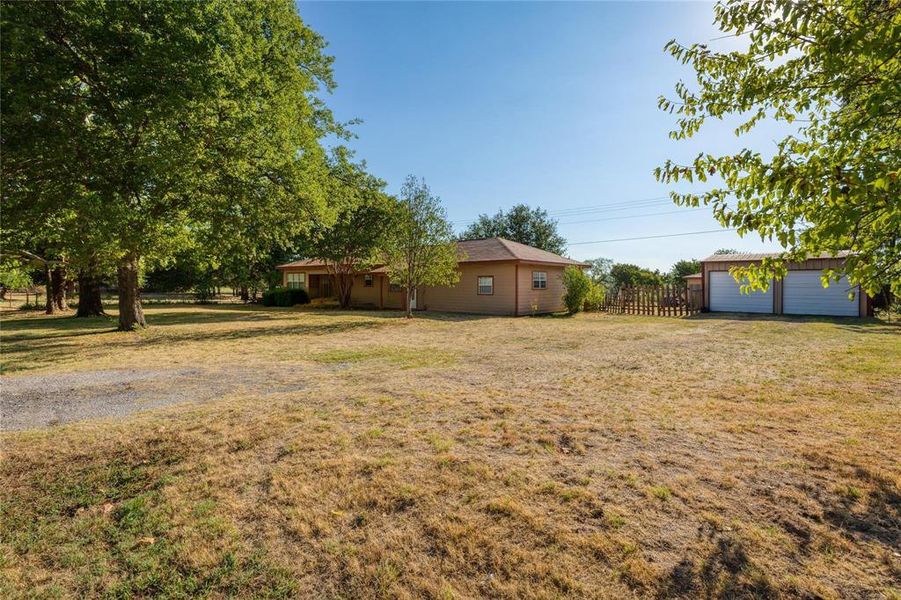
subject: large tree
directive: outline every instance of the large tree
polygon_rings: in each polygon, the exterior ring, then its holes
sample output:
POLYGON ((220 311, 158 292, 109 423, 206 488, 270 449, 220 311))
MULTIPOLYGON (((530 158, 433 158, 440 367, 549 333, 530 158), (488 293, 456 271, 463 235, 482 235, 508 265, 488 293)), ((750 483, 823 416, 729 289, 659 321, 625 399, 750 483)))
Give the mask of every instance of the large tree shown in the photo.
POLYGON ((603 258, 587 259, 588 267, 587 274, 593 283, 606 287, 611 287, 615 284, 611 275, 611 270, 614 264, 611 259, 603 258))
POLYGON ((547 211, 540 208, 532 209, 523 203, 514 206, 508 211, 499 210, 495 215, 480 214, 475 223, 471 224, 464 232, 460 238, 467 239, 474 239, 496 237, 500 237, 542 249, 557 254, 563 254, 566 249, 566 240, 557 232, 557 221, 549 217, 547 211))
POLYGON ((266 241, 294 237, 315 215, 326 214, 321 180, 328 174, 320 140, 331 131, 341 133, 316 94, 333 86, 329 58, 322 53, 325 41, 303 24, 292 4, 277 0, 182 2, 84 2, 4 2, 2 13, 2 123, 4 203, 23 204, 43 195, 53 201, 33 226, 39 228, 69 206, 65 187, 78 186, 87 192, 82 197, 97 203, 95 228, 106 233, 116 250, 120 329, 145 326, 139 293, 139 269, 146 260, 162 260, 184 246, 192 236, 232 237, 253 223, 266 241))
POLYGON ((667 276, 669 282, 675 285, 685 285, 684 277, 701 272, 701 262, 696 259, 684 259, 675 262, 667 276))
POLYGON ((354 276, 370 268, 383 259, 381 254, 389 239, 397 213, 395 200, 383 192, 385 182, 366 173, 365 165, 351 162, 351 155, 345 148, 339 147, 332 158, 329 182, 329 196, 334 204, 337 215, 332 224, 315 224, 303 244, 307 257, 322 260, 334 279, 340 307, 346 308, 350 305, 354 276))
POLYGON ((737 274, 749 277, 753 287, 765 287, 771 275, 784 276, 786 261, 851 250, 843 271, 872 295, 886 284, 901 293, 901 24, 901 3, 896 1, 824 0, 731 0, 714 6, 715 21, 724 34, 741 38, 744 48, 727 52, 712 50, 705 42, 685 46, 671 40, 665 48, 678 60, 696 71, 695 84, 677 83, 675 99, 660 98, 660 108, 680 116, 674 140, 694 137, 707 119, 740 118, 735 134, 741 136, 768 118, 797 128, 778 142, 770 153, 745 150, 722 157, 701 152, 689 165, 668 161, 655 173, 664 182, 716 180, 716 184, 701 193, 672 193, 675 203, 688 206, 711 205, 716 218, 725 226, 779 241, 786 249, 781 257, 737 274))
POLYGON ((405 289, 407 318, 412 318, 412 299, 417 289, 423 286, 451 286, 459 280, 457 247, 453 237, 452 229, 446 218, 446 213, 438 197, 433 195, 426 183, 411 175, 406 179, 401 191, 396 220, 385 251, 389 280, 405 289))
POLYGON ((625 263, 615 263, 610 270, 610 277, 615 288, 627 286, 644 285, 657 285, 663 282, 663 276, 657 271, 652 271, 633 264, 625 263))

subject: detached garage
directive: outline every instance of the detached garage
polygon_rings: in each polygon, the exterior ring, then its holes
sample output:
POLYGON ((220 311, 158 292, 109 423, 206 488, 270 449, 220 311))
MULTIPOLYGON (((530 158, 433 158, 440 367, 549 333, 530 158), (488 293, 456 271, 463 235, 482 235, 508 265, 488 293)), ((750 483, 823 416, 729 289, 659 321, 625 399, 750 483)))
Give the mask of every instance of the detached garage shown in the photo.
POLYGON ((748 293, 741 293, 741 285, 734 280, 728 270, 735 266, 749 266, 767 257, 775 257, 777 254, 724 254, 710 256, 702 261, 702 278, 704 305, 709 312, 724 312, 861 317, 873 315, 868 297, 856 286, 851 286, 846 277, 830 283, 828 288, 822 287, 821 278, 824 269, 837 269, 843 265, 846 254, 835 257, 819 257, 788 265, 788 273, 784 279, 772 281, 766 292, 755 291, 748 293))

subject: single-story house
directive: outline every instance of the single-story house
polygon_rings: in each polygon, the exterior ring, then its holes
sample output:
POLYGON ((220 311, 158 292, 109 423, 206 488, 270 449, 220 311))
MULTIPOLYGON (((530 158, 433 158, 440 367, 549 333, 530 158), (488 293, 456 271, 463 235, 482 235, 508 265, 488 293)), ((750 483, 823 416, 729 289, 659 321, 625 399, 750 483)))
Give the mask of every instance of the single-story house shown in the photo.
MULTIPOLYGON (((569 266, 588 267, 584 263, 533 247, 501 238, 491 238, 459 241, 456 246, 461 257, 458 264, 460 279, 454 286, 430 287, 415 290, 412 301, 414 309, 450 312, 515 316, 564 311, 562 277, 564 269, 569 266)), ((389 282, 386 268, 381 265, 355 274, 351 294, 351 304, 356 307, 406 310, 406 294, 402 288, 389 282)), ((325 264, 316 260, 299 260, 276 267, 282 272, 283 286, 307 288, 311 298, 330 297, 334 294, 334 284, 325 264)))
POLYGON ((866 317, 873 314, 872 301, 858 286, 851 286, 846 276, 824 288, 820 280, 824 269, 838 269, 842 267, 848 255, 846 251, 835 256, 823 255, 788 264, 786 277, 771 282, 766 292, 754 291, 742 294, 741 287, 728 271, 731 267, 752 265, 768 257, 775 257, 779 254, 723 254, 710 256, 702 260, 701 283, 703 287, 703 307, 712 312, 729 312, 866 317))

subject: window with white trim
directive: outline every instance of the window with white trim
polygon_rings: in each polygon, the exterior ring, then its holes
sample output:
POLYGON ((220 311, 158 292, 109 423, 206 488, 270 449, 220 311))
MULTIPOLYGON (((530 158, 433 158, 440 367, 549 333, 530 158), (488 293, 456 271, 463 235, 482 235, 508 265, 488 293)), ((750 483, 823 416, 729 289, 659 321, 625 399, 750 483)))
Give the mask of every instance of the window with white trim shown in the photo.
POLYGON ((373 287, 374 283, 374 276, 371 274, 366 274, 363 276, 364 286, 365 287, 373 287))
POLYGON ((542 271, 532 271, 532 289, 547 289, 547 273, 542 271))
POLYGON ((493 295, 494 281, 494 276, 478 276, 478 295, 493 295))
POLYGON ((299 273, 292 273, 288 272, 286 276, 286 282, 288 288, 299 288, 306 289, 306 273, 301 272, 299 273))

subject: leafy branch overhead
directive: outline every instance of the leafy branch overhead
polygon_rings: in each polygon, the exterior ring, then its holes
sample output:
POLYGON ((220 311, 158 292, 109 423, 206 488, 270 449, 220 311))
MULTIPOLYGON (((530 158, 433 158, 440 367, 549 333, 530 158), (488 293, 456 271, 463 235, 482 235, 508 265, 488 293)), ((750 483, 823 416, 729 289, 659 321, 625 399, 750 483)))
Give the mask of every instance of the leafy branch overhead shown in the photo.
POLYGON ((796 129, 777 143, 771 157, 747 148, 730 155, 699 154, 689 165, 666 160, 654 173, 664 183, 708 183, 712 186, 702 192, 672 193, 675 203, 686 206, 710 205, 721 225, 780 242, 786 249, 781 258, 739 271, 756 287, 765 287, 770 277, 784 275, 786 262, 814 255, 851 251, 845 270, 852 283, 859 283, 873 295, 886 285, 901 294, 901 72, 901 2, 759 0, 755 2, 723 1, 715 6, 715 19, 721 30, 746 42, 746 49, 720 53, 703 44, 683 45, 671 40, 665 48, 676 60, 695 69, 696 85, 678 82, 674 99, 660 97, 659 108, 680 117, 671 137, 678 140, 695 136, 708 119, 741 118, 734 134, 741 137, 765 119, 774 119, 796 129))

